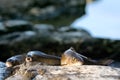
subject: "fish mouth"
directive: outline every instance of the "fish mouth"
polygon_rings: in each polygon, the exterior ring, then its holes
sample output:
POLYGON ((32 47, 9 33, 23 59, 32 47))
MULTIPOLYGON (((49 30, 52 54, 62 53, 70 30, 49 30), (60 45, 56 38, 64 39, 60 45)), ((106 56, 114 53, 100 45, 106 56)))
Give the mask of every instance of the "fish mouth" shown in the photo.
POLYGON ((6 62, 6 67, 12 67, 13 66, 11 62, 6 62))
POLYGON ((28 62, 32 62, 32 57, 26 57, 25 61, 28 62))

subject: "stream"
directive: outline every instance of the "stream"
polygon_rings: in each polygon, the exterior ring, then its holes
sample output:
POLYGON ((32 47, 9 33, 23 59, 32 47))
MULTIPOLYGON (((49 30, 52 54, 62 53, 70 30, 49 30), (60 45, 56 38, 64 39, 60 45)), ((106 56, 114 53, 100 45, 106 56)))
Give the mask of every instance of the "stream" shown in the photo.
POLYGON ((82 28, 86 29, 91 33, 93 37, 103 38, 107 38, 116 40, 120 40, 120 35, 119 37, 120 31, 120 0, 100 0, 87 4, 86 9, 86 15, 82 16, 82 17, 75 20, 71 25, 73 27, 78 29, 82 27, 82 28))

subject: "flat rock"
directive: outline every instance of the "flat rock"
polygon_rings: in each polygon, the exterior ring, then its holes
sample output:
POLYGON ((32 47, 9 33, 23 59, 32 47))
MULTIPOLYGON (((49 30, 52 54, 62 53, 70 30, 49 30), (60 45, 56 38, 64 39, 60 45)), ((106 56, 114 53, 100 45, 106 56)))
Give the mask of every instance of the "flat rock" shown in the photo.
POLYGON ((15 73, 15 75, 9 77, 5 80, 120 80, 120 68, 115 68, 107 66, 102 66, 88 65, 76 66, 78 65, 74 66, 50 66, 42 65, 38 63, 35 63, 31 65, 26 64, 25 66, 24 64, 20 65, 20 69, 15 73))

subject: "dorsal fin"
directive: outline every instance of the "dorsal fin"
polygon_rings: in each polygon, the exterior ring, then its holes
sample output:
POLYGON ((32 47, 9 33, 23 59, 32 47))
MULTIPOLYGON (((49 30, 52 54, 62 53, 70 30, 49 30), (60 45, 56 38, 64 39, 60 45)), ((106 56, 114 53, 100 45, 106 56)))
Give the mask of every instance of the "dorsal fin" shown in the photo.
POLYGON ((77 51, 72 47, 70 47, 71 50, 75 52, 77 51))

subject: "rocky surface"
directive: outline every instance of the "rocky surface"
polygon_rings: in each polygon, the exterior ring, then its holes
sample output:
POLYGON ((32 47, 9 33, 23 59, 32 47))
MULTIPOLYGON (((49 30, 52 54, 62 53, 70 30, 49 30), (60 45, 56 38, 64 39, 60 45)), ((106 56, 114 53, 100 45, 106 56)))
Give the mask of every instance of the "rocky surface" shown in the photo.
POLYGON ((86 65, 78 66, 80 65, 72 66, 51 66, 41 65, 41 63, 37 63, 35 62, 31 64, 26 63, 28 64, 22 64, 18 66, 20 67, 15 73, 15 74, 7 78, 6 80, 97 80, 95 79, 100 80, 119 80, 120 78, 120 68, 115 68, 106 66, 102 66, 86 65))
POLYGON ((0 80, 4 80, 6 78, 11 74, 12 70, 12 69, 6 67, 5 63, 1 62, 0 63, 0 80))

